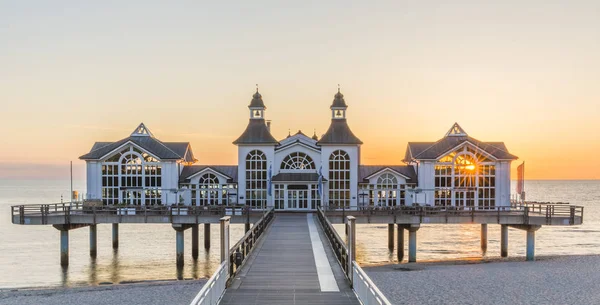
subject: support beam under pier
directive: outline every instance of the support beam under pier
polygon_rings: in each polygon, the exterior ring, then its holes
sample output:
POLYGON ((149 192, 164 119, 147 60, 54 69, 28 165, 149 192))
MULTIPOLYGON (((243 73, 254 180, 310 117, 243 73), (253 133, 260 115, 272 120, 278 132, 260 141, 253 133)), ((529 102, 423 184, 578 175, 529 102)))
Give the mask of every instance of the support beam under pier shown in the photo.
POLYGON ((112 245, 113 249, 118 249, 119 245, 119 224, 117 223, 113 223, 112 226, 112 245))
POLYGON ((93 259, 97 257, 97 226, 98 225, 94 224, 89 226, 89 235, 90 251, 90 255, 93 259))
POLYGON ((406 229, 410 230, 409 231, 409 258, 407 262, 412 263, 416 262, 417 252, 417 235, 416 233, 420 227, 419 225, 412 225, 406 229))
POLYGON ((68 266, 69 264, 69 231, 67 230, 60 230, 60 239, 61 259, 61 266, 68 266))
POLYGON ((508 225, 501 225, 501 234, 500 243, 501 253, 501 257, 507 257, 508 255, 508 225))
POLYGON ((397 258, 399 264, 403 259, 404 257, 404 225, 398 224, 397 227, 397 258))
POLYGON ((527 235, 526 252, 526 260, 529 261, 534 261, 535 259, 535 231, 539 230, 541 227, 541 225, 511 225, 511 227, 519 229, 524 230, 527 232, 526 237, 527 235))
POLYGON ((172 226, 176 231, 176 261, 177 267, 182 267, 184 264, 184 231, 192 226, 193 225, 185 224, 173 224, 172 226))
POLYGON ((197 224, 195 224, 191 226, 192 234, 192 257, 195 261, 198 257, 198 252, 199 254, 198 248, 199 238, 199 234, 198 229, 199 231, 199 225, 197 224))
POLYGON ((204 226, 204 245, 205 249, 210 249, 211 233, 211 224, 209 223, 205 223, 204 226))
POLYGON ((388 224, 388 249, 391 251, 395 250, 394 249, 394 224, 388 224))
POLYGON ((486 249, 487 251, 488 240, 487 236, 488 226, 487 224, 481 224, 481 249, 485 252, 486 249))

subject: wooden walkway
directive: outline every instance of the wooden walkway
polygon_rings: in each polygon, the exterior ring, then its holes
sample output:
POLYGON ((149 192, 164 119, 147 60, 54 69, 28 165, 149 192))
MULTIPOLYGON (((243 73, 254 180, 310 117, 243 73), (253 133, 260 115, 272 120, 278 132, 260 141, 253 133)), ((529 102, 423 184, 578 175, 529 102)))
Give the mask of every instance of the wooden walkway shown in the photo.
POLYGON ((335 258, 318 222, 313 214, 276 214, 274 222, 266 233, 265 237, 257 247, 255 251, 225 294, 220 304, 360 304, 346 280, 340 267, 335 258))

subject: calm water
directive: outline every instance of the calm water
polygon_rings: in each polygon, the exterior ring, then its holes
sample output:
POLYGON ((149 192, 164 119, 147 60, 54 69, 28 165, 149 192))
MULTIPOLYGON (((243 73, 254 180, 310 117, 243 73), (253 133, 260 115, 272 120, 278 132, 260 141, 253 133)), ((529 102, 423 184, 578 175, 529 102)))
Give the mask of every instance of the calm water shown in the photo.
MULTIPOLYGON (((212 274, 219 261, 219 241, 217 225, 213 225, 211 239, 212 248, 205 252, 201 238, 199 260, 193 261, 191 257, 191 232, 186 230, 186 259, 184 269, 178 270, 175 265, 175 231, 168 225, 120 224, 120 248, 115 253, 111 248, 111 225, 98 225, 98 257, 93 261, 89 256, 89 236, 87 227, 70 231, 70 267, 63 269, 59 263, 59 232, 50 226, 23 226, 10 224, 10 206, 18 204, 35 204, 59 202, 61 194, 69 196, 69 181, 47 181, 39 180, 17 181, 0 180, 0 275, 0 288, 16 287, 67 286, 164 279, 208 277, 212 274)), ((585 206, 584 225, 576 227, 553 227, 545 226, 537 232, 536 255, 600 254, 600 181, 529 181, 526 186, 529 199, 543 201, 565 201, 585 206)), ((418 260, 447 260, 464 258, 499 257, 500 225, 488 225, 488 253, 482 253, 479 244, 479 225, 423 225, 418 232, 418 260)), ((387 249, 387 225, 359 225, 357 233, 357 244, 358 258, 361 263, 374 263, 393 262, 396 255, 387 249)), ((525 232, 509 228, 509 256, 525 256, 525 232)), ((231 242, 239 240, 243 233, 243 225, 232 225, 231 242)), ((75 181, 74 189, 84 192, 84 181, 75 181)), ((200 237, 203 237, 203 226, 200 226, 200 237)))

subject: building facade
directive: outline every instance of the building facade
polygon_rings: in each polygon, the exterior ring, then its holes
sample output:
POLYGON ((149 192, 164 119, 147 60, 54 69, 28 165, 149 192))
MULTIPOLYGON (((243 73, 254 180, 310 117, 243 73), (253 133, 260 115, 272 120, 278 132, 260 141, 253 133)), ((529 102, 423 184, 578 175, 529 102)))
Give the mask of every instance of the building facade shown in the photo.
POLYGON ((232 143, 238 147, 238 165, 199 165, 194 157, 190 143, 183 142, 162 142, 155 137, 142 122, 130 136, 115 142, 96 142, 89 153, 79 157, 87 163, 87 199, 101 199, 104 204, 161 205, 179 204, 196 206, 243 205, 258 209, 273 207, 277 210, 305 211, 314 210, 319 206, 350 209, 370 206, 389 207, 408 205, 453 206, 469 206, 485 209, 510 205, 510 163, 518 158, 509 153, 503 142, 482 142, 471 137, 456 123, 443 138, 435 142, 409 142, 402 165, 360 165, 361 140, 351 131, 346 118, 347 104, 339 88, 330 107, 332 121, 326 133, 319 138, 315 133, 311 138, 300 131, 278 141, 270 133, 270 122, 265 120, 266 105, 257 89, 249 105, 249 122, 243 133, 232 143))

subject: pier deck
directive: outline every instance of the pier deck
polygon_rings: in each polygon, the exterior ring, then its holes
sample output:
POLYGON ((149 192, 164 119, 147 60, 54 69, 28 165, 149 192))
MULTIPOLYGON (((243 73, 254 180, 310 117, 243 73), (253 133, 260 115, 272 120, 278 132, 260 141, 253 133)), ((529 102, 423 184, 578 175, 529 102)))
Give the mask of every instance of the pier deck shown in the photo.
POLYGON ((219 304, 360 304, 351 288, 345 279, 343 272, 331 252, 331 248, 323 237, 318 223, 312 214, 278 214, 263 240, 235 279, 219 304))

